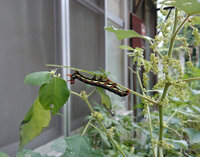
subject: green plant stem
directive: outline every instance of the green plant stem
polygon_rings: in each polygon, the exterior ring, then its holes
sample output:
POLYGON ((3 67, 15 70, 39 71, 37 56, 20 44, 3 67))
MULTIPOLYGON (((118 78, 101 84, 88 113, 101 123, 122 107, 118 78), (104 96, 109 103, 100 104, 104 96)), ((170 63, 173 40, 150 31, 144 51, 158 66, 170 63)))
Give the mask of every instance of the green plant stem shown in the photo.
POLYGON ((62 117, 64 117, 63 114, 62 114, 58 112, 59 113, 55 113, 58 115, 62 117))
POLYGON ((82 98, 80 94, 73 91, 70 91, 70 93, 80 97, 81 98, 82 98))
POLYGON ((46 64, 47 67, 52 67, 65 68, 71 69, 77 71, 75 70, 86 73, 93 75, 100 76, 103 76, 100 74, 96 74, 96 73, 85 70, 71 67, 67 66, 58 65, 50 64, 46 64))
MULTIPOLYGON (((173 28, 172 35, 170 42, 168 54, 169 57, 171 57, 173 47, 176 35, 175 36, 174 35, 176 30, 177 22, 177 16, 178 12, 176 7, 175 9, 175 13, 174 22, 173 28)), ((175 33, 177 34, 179 32, 175 33)))
POLYGON ((152 103, 157 105, 159 103, 151 99, 136 92, 128 88, 127 88, 124 86, 120 84, 117 84, 117 86, 123 89, 131 91, 129 92, 131 93, 146 100, 152 103))
MULTIPOLYGON (((179 81, 188 82, 198 80, 200 80, 200 77, 193 77, 195 78, 190 78, 181 80, 179 81)), ((177 82, 178 82, 178 81, 177 80, 177 82)))
POLYGON ((98 131, 105 136, 107 136, 104 132, 99 129, 91 123, 89 124, 98 131))
MULTIPOLYGON (((173 27, 172 36, 170 41, 168 55, 170 57, 172 56, 172 52, 175 39, 176 36, 179 32, 188 19, 189 17, 189 15, 184 19, 177 29, 176 30, 177 24, 177 16, 178 12, 176 8, 175 10, 174 24, 173 27)), ((158 157, 163 157, 163 145, 162 147, 163 141, 163 107, 161 103, 159 106, 159 118, 160 122, 159 129, 159 142, 158 153, 158 157)), ((161 99, 161 102, 165 99, 168 89, 170 85, 169 83, 166 83, 161 99)))
MULTIPOLYGON (((160 121, 159 126, 159 142, 158 153, 158 157, 163 157, 163 145, 162 147, 163 141, 163 128, 164 130, 163 125, 163 104, 160 104, 159 107, 159 123, 160 121)), ((168 82, 165 86, 161 99, 161 102, 164 100, 167 94, 168 89, 170 85, 168 82)))
POLYGON ((177 19, 177 8, 175 11, 175 18, 174 23, 173 34, 171 38, 170 43, 168 54, 169 57, 171 57, 172 53, 173 46, 175 39, 176 36, 187 21, 188 20, 190 16, 188 14, 186 17, 182 22, 177 29, 176 31, 177 19))
POLYGON ((150 135, 152 147, 152 149, 154 157, 156 157, 155 144, 154 146, 153 137, 153 131, 152 126, 151 115, 150 110, 148 105, 147 107, 148 119, 149 123, 150 135))
POLYGON ((84 129, 83 133, 82 134, 83 137, 84 135, 87 130, 87 129, 89 126, 93 118, 91 118, 88 122, 85 128, 84 129))
MULTIPOLYGON (((151 116, 149 106, 147 106, 148 120, 149 124, 150 136, 152 145, 152 149, 154 157, 156 157, 155 146, 152 140, 153 138, 153 133, 152 129, 153 131, 152 127, 151 116)), ((146 96, 146 94, 145 94, 141 79, 139 75, 139 71, 138 67, 135 73, 129 66, 129 68, 132 72, 136 74, 138 80, 140 85, 140 87, 144 96, 146 96)))
MULTIPOLYGON (((118 84, 117 85, 117 86, 123 89, 131 91, 129 92, 144 99, 152 103, 157 104, 159 104, 157 102, 153 100, 138 93, 130 89, 129 89, 122 85, 118 84)), ((53 67, 57 67, 68 68, 74 70, 76 70, 86 73, 98 76, 103 76, 92 72, 91 72, 81 69, 73 68, 71 67, 58 65, 46 64, 46 66, 53 67)))
POLYGON ((92 90, 88 95, 89 98, 96 90, 96 88, 92 90))
POLYGON ((127 157, 125 155, 121 149, 111 136, 107 130, 102 123, 101 120, 100 121, 97 117, 96 119, 99 123, 105 132, 107 136, 115 146, 116 147, 123 157, 127 157))
MULTIPOLYGON (((107 130, 104 126, 100 119, 96 117, 94 117, 98 122, 105 132, 107 136, 109 139, 119 151, 123 157, 126 157, 122 150, 121 149, 118 145, 113 139, 107 130)), ((87 104, 93 114, 94 111, 91 105, 87 99, 84 99, 84 100, 87 104)))
POLYGON ((174 112, 169 118, 166 122, 166 124, 174 117, 177 112, 177 110, 174 111, 174 112))
MULTIPOLYGON (((150 136, 152 145, 152 149, 154 156, 155 157, 156 157, 155 146, 152 140, 153 138, 153 133, 152 129, 153 131, 152 127, 151 116, 149 106, 147 106, 148 119, 149 123, 150 136)), ((137 68, 136 74, 141 88, 143 95, 146 96, 146 94, 145 94, 143 86, 139 75, 139 69, 137 68)))
POLYGON ((145 97, 146 96, 144 90, 142 83, 142 82, 139 75, 139 70, 137 66, 136 75, 138 79, 139 84, 142 91, 142 93, 145 97))
MULTIPOLYGON (((106 134, 109 139, 114 145, 121 154, 123 157, 126 157, 122 150, 121 149, 111 136, 107 130, 104 126, 100 119, 98 117, 94 117, 103 129, 104 130, 106 134)), ((71 93, 76 95, 80 97, 86 102, 92 113, 94 113, 94 111, 89 101, 88 100, 88 96, 85 94, 79 94, 75 92, 71 91, 71 93)))
MULTIPOLYGON (((161 59, 163 58, 163 56, 156 48, 156 52, 161 59)), ((149 41, 150 44, 153 45, 153 42, 149 41)))

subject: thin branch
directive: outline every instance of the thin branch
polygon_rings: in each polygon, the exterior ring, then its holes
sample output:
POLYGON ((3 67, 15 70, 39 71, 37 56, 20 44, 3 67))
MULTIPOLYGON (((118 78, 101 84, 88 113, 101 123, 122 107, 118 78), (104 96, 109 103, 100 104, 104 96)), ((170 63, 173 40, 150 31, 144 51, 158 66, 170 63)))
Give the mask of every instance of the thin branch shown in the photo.
POLYGON ((166 124, 174 117, 177 112, 177 110, 174 111, 174 112, 169 118, 166 122, 166 124))
POLYGON ((129 92, 131 93, 146 100, 154 104, 158 105, 158 102, 151 99, 136 92, 128 88, 127 88, 124 86, 120 84, 118 84, 116 85, 123 89, 131 91, 129 92))
POLYGON ((92 90, 88 95, 89 98, 96 90, 96 88, 92 90))
MULTIPOLYGON (((196 77, 192 78, 189 78, 181 80, 179 81, 188 82, 198 80, 200 80, 200 77, 196 77)), ((177 82, 179 82, 178 80, 177 82)))
POLYGON ((92 117, 88 122, 85 128, 84 129, 83 133, 82 134, 83 137, 85 133, 86 132, 88 127, 93 119, 92 117))
MULTIPOLYGON (((101 121, 98 117, 94 117, 98 122, 105 132, 106 134, 109 139, 114 145, 121 154, 123 157, 127 157, 125 155, 119 146, 114 140, 111 136, 110 134, 105 127, 101 121)), ((82 96, 81 97, 87 104, 91 111, 91 113, 94 113, 94 111, 89 101, 88 102, 88 97, 84 91, 82 94, 79 94, 75 92, 72 93, 78 96, 82 96)))
POLYGON ((176 31, 177 21, 178 23, 177 18, 178 12, 177 8, 175 8, 175 12, 174 23, 173 27, 172 36, 170 42, 168 54, 169 57, 171 57, 172 52, 175 39, 176 35, 178 32, 176 31))
POLYGON ((73 91, 70 91, 70 93, 75 95, 81 98, 83 97, 78 93, 73 91))
MULTIPOLYGON (((161 59, 163 58, 163 56, 156 48, 156 52, 161 59)), ((152 45, 154 44, 150 41, 148 42, 152 45)))
MULTIPOLYGON (((149 123, 150 137, 152 139, 153 139, 153 131, 152 127, 151 116, 149 106, 147 106, 148 119, 149 123)), ((143 86, 139 75, 139 71, 138 67, 136 72, 134 71, 129 67, 130 70, 137 75, 138 80, 143 94, 145 96, 147 95, 145 94, 143 86)), ((154 157, 156 157, 155 146, 152 140, 151 140, 152 146, 152 152, 153 150, 154 157)))
POLYGON ((128 67, 131 72, 135 74, 137 73, 129 66, 130 67, 128 67))
POLYGON ((91 123, 89 124, 98 131, 105 136, 107 136, 104 132, 99 129, 91 123))
POLYGON ((86 73, 93 75, 100 76, 103 76, 100 74, 96 74, 96 73, 85 70, 71 67, 67 66, 58 65, 50 64, 46 64, 47 67, 53 67, 66 68, 71 69, 77 71, 75 70, 86 73))

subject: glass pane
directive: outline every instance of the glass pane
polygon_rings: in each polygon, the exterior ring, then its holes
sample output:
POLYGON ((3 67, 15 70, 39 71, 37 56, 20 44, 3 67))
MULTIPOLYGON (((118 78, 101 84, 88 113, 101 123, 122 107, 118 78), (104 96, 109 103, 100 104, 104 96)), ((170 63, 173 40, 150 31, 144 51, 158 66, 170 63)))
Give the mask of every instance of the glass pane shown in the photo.
MULTIPOLYGON (((124 83, 124 55, 123 50, 118 47, 121 45, 122 45, 122 41, 118 40, 115 34, 111 32, 107 32, 107 57, 106 55, 108 63, 107 64, 107 71, 111 72, 112 76, 111 76, 112 78, 111 79, 122 84, 124 83)), ((113 26, 117 28, 120 28, 116 24, 109 20, 108 21, 108 26, 113 26)), ((111 94, 109 91, 109 94, 118 100, 120 100, 120 97, 115 95, 116 94, 111 94)))
POLYGON ((123 10, 124 12, 123 7, 123 2, 125 1, 121 0, 107 0, 107 5, 108 11, 109 11, 116 16, 117 16, 122 19, 123 19, 123 10))
MULTIPOLYGON (((74 1, 70 1, 70 14, 71 18, 70 25, 71 32, 70 30, 71 48, 71 66, 74 67, 91 71, 95 71, 100 67, 104 68, 104 62, 105 58, 104 51, 104 19, 103 15, 95 13, 78 3, 74 1)), ((76 96, 72 95, 71 104, 71 113, 72 125, 71 123, 72 130, 77 128, 81 126, 86 116, 90 112, 85 102, 76 96)), ((85 90, 85 84, 77 80, 75 84, 71 86, 73 91, 81 92, 85 90)))
POLYGON ((103 9, 104 7, 104 0, 87 0, 93 3, 103 9))
MULTIPOLYGON (((23 84, 24 78, 27 74, 37 71, 46 70, 45 64, 50 63, 55 63, 54 44, 54 25, 53 0, 43 0, 45 1, 37 0, 31 1, 17 0, 5 0, 0 2, 0 8, 1 12, 0 19, 0 47, 1 51, 0 56, 0 71, 1 75, 0 86, 0 100, 1 104, 0 123, 0 150, 8 153, 12 156, 14 156, 18 148, 18 143, 14 143, 19 141, 19 130, 20 124, 26 113, 33 103, 38 93, 38 88, 23 84)), ((55 117, 51 123, 49 129, 46 129, 45 133, 34 141, 29 148, 36 147, 58 136, 59 132, 56 128, 60 124, 55 117)))

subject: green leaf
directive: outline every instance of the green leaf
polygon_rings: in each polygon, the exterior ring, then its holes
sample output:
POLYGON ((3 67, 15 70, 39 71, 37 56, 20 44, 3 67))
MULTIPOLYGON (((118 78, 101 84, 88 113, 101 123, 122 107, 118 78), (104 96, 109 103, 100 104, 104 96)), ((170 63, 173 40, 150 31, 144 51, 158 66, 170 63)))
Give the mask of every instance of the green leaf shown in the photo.
POLYGON ((200 14, 200 1, 198 0, 162 0, 164 1, 160 2, 161 4, 173 6, 179 8, 179 9, 184 11, 189 15, 193 15, 200 14))
POLYGON ((107 136, 104 135, 100 133, 100 136, 102 140, 107 146, 108 147, 110 147, 111 146, 107 136))
POLYGON ((200 23, 200 16, 195 16, 191 18, 190 19, 191 23, 194 25, 199 25, 200 23))
POLYGON ((169 143, 174 145, 175 149, 180 149, 181 147, 185 149, 188 149, 188 143, 184 140, 178 140, 170 139, 166 139, 169 143))
POLYGON ((40 153, 34 152, 30 150, 24 150, 22 151, 17 153, 16 157, 52 157, 54 156, 42 155, 40 153))
POLYGON ((190 144, 200 143, 200 131, 198 131, 192 128, 186 128, 185 127, 184 132, 188 134, 186 135, 188 135, 190 144))
POLYGON ((105 108, 107 111, 107 113, 108 111, 110 115, 114 116, 116 114, 112 111, 112 107, 110 97, 104 92, 102 88, 97 87, 97 91, 100 95, 101 99, 101 103, 105 108))
POLYGON ((150 37, 144 36, 143 36, 132 30, 128 30, 118 29, 113 26, 109 27, 107 27, 104 29, 110 32, 112 32, 116 34, 119 40, 121 40, 127 38, 137 37, 140 38, 150 41, 151 39, 150 37))
POLYGON ((40 88, 39 93, 39 98, 40 102, 45 109, 50 110, 52 111, 54 115, 56 114, 65 103, 68 100, 70 93, 67 87, 66 81, 58 77, 54 77, 50 79, 48 83, 43 84, 40 88))
POLYGON ((0 151, 0 157, 8 157, 10 156, 0 151))
POLYGON ((59 138, 52 143, 51 148, 57 152, 59 152, 64 153, 66 149, 66 143, 64 138, 62 137, 60 138, 59 138))
POLYGON ((106 105, 104 106, 108 109, 111 109, 112 108, 110 98, 103 90, 102 88, 97 88, 97 92, 98 92, 101 98, 101 104, 106 105))
POLYGON ((46 128, 48 126, 51 119, 51 116, 50 111, 46 110, 43 109, 40 103, 38 97, 30 109, 27 113, 24 119, 21 123, 20 130, 20 150, 22 150, 27 143, 28 143, 41 133, 45 127, 46 128))
MULTIPOLYGON (((95 157, 97 156, 97 152, 93 150, 89 143, 89 139, 85 136, 80 135, 76 135, 74 136, 73 136, 66 138, 66 142, 67 146, 66 150, 63 156, 64 157, 95 157)), ((101 155, 99 156, 97 157, 104 157, 101 155)))
POLYGON ((51 76, 50 72, 46 71, 41 71, 39 72, 35 72, 30 74, 25 77, 24 83, 27 83, 33 85, 41 85, 45 83, 47 83, 51 76))
POLYGON ((124 45, 118 47, 125 50, 135 51, 134 50, 132 47, 124 45))

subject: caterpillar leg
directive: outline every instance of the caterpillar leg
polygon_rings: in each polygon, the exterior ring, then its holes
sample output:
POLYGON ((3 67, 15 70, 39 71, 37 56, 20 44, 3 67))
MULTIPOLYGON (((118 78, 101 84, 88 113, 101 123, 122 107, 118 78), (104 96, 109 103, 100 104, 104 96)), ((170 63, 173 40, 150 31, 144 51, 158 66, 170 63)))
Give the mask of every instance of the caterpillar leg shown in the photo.
POLYGON ((75 84, 75 79, 72 79, 72 76, 71 74, 65 74, 71 78, 70 80, 68 80, 66 81, 71 83, 69 84, 75 84))

